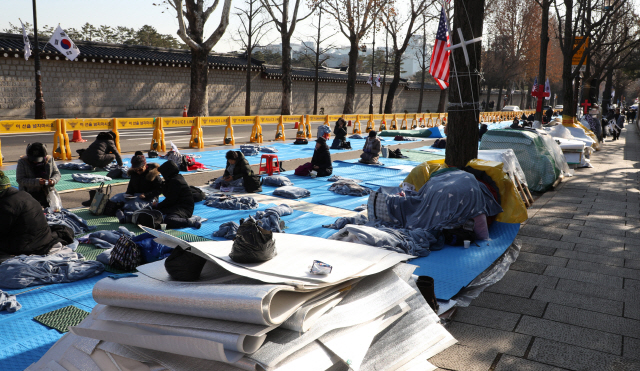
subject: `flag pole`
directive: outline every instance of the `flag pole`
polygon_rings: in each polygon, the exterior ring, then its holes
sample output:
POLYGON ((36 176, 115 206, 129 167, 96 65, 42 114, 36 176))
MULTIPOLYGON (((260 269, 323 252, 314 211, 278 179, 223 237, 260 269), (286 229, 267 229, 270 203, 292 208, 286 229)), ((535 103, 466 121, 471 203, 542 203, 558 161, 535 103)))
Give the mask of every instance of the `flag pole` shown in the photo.
POLYGON ((45 102, 43 97, 42 86, 42 81, 40 67, 40 53, 38 37, 37 19, 36 0, 32 0, 33 9, 34 27, 34 40, 35 48, 34 52, 35 78, 35 93, 36 97, 35 102, 35 119, 46 119, 45 102))
POLYGON ((371 74, 370 95, 370 99, 369 114, 374 114, 373 109, 374 111, 373 104, 373 81, 374 77, 373 77, 375 62, 375 45, 376 25, 376 21, 374 17, 373 24, 373 32, 372 53, 372 59, 371 74))

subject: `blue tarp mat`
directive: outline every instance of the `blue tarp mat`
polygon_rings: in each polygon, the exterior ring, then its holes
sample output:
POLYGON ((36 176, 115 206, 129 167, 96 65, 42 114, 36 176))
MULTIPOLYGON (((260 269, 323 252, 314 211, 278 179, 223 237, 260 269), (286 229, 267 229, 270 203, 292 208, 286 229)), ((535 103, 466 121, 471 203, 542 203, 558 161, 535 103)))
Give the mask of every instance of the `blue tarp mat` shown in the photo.
POLYGON ((23 370, 33 363, 38 361, 55 342, 64 335, 55 330, 51 329, 33 320, 33 317, 72 305, 89 312, 95 304, 91 295, 93 287, 97 281, 111 274, 106 272, 96 277, 70 283, 35 286, 20 290, 3 290, 12 293, 17 293, 17 300, 23 307, 16 313, 0 312, 0 353, 0 361, 2 365, 2 370, 23 370))
POLYGON ((436 298, 440 300, 449 300, 485 270, 503 254, 513 242, 520 228, 520 224, 495 222, 489 228, 490 240, 484 241, 476 241, 479 247, 472 243, 470 248, 466 249, 462 246, 445 246, 441 251, 432 251, 429 256, 411 260, 410 263, 420 267, 413 273, 419 276, 429 276, 434 278, 436 298))

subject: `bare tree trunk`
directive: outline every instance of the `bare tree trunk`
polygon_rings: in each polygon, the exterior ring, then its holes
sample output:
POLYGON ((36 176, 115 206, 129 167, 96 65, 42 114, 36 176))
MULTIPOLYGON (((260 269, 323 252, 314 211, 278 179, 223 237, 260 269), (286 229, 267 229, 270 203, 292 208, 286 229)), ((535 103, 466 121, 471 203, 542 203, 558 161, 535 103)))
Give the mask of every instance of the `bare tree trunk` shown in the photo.
POLYGON ((577 105, 579 102, 579 96, 581 83, 581 79, 579 75, 577 76, 576 76, 573 88, 573 101, 574 109, 573 116, 577 116, 577 105))
MULTIPOLYGON (((544 86, 546 79, 547 52, 549 39, 548 34, 548 18, 549 14, 550 0, 542 0, 542 16, 541 29, 540 48, 539 71, 539 84, 544 86)), ((542 106, 535 112, 534 120, 542 122, 542 106)))
MULTIPOLYGON (((424 92, 424 86, 426 71, 426 23, 425 16, 423 13, 423 34, 422 39, 423 37, 422 48, 422 70, 420 92, 420 99, 417 113, 422 113, 423 98, 424 92)), ((440 101, 442 101, 442 91, 441 93, 441 97, 440 101)), ((440 109, 440 103, 438 107, 440 109)))
POLYGON ((498 98, 496 104, 496 111, 500 111, 502 106, 502 98, 503 86, 500 86, 498 98))
POLYGON ((445 89, 441 89, 440 93, 439 102, 437 109, 437 113, 444 113, 445 111, 446 97, 447 99, 448 91, 445 89))
POLYGON ((251 81, 252 75, 251 77, 252 72, 251 67, 252 66, 251 59, 251 48, 248 48, 247 59, 246 83, 245 96, 245 115, 250 117, 251 113, 251 81))
POLYGON ((190 101, 188 111, 188 116, 193 117, 204 117, 209 115, 208 104, 208 52, 201 50, 197 50, 191 49, 191 55, 192 59, 191 66, 191 78, 190 101))
POLYGON ((613 70, 608 70, 606 76, 605 88, 603 92, 602 106, 603 108, 603 115, 610 109, 611 103, 611 93, 613 85, 613 70))
POLYGON ((524 82, 521 82, 520 91, 520 103, 519 107, 522 109, 525 109, 525 105, 524 82))
POLYGON ((393 107, 396 91, 398 87, 400 82, 401 60, 402 54, 395 50, 394 55, 394 62, 393 69, 394 75, 388 91, 384 111, 386 114, 393 113, 393 107))
MULTIPOLYGON (((479 91, 480 79, 478 74, 470 74, 471 78, 467 77, 467 73, 480 69, 481 61, 481 42, 467 45, 471 65, 467 68, 462 48, 454 49, 451 56, 455 62, 451 65, 457 67, 451 75, 451 80, 457 79, 457 81, 450 81, 449 94, 449 119, 447 123, 447 133, 445 163, 450 166, 464 168, 469 161, 476 158, 478 153, 479 119, 480 109, 473 99, 474 93, 479 91), (458 76, 466 76, 458 79, 458 76)), ((482 35, 483 27, 483 19, 485 0, 454 0, 454 15, 453 30, 461 29, 465 40, 469 40, 482 35), (480 15, 468 18, 467 13, 473 15, 480 15)), ((461 42, 458 32, 452 32, 452 46, 461 42)))
POLYGON ((291 54, 290 37, 282 37, 282 83, 283 89, 282 94, 281 115, 292 115, 292 67, 291 54))
POLYGON ((489 111, 489 103, 491 99, 491 94, 492 86, 488 85, 487 86, 487 90, 486 107, 486 111, 489 111))
POLYGON ((354 114, 355 96, 357 75, 357 71, 358 47, 356 38, 350 38, 350 47, 348 65, 347 86, 347 90, 345 100, 345 104, 343 110, 343 114, 354 114))

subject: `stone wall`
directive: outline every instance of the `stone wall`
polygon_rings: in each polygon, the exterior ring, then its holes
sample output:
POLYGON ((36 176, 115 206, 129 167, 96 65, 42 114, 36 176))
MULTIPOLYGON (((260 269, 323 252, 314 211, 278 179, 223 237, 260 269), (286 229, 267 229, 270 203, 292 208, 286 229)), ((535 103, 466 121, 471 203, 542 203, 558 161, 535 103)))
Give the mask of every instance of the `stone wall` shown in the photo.
MULTIPOLYGON (((46 113, 48 117, 134 117, 181 116, 183 107, 189 100, 190 69, 186 67, 173 67, 118 63, 109 63, 97 61, 77 61, 42 59, 41 66, 46 113)), ((0 118, 34 118, 35 85, 33 61, 5 54, 0 56, 0 118)), ((209 93, 210 115, 243 115, 245 102, 245 72, 238 70, 225 70, 211 69, 209 76, 209 93)), ((252 114, 279 114, 281 101, 281 80, 264 79, 259 72, 254 72, 252 87, 252 114)), ((319 87, 319 105, 328 114, 342 113, 347 83, 321 83, 319 87)), ((313 107, 313 81, 293 81, 293 109, 295 114, 311 114, 313 107)), ((398 89, 394 112, 415 112, 418 106, 419 91, 398 89)), ((356 113, 368 113, 369 101, 369 85, 357 84, 356 113)), ((436 111, 439 98, 439 91, 425 91, 423 110, 436 111)), ((380 97, 380 89, 374 87, 374 112, 378 112, 380 97)))

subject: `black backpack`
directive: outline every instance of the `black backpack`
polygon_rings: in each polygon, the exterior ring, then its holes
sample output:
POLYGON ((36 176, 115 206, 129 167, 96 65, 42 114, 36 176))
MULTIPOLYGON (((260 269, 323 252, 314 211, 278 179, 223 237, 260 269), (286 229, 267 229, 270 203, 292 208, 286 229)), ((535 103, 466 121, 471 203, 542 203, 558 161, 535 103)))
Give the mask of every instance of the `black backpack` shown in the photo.
POLYGON ((162 211, 156 210, 146 209, 142 209, 135 212, 132 216, 132 223, 141 225, 150 228, 158 230, 160 229, 163 219, 162 211))
POLYGON ((473 229, 474 227, 474 220, 470 219, 463 225, 454 228, 448 229, 443 229, 442 231, 444 238, 445 244, 452 246, 460 246, 464 245, 464 241, 468 240, 472 242, 477 238, 473 229))

